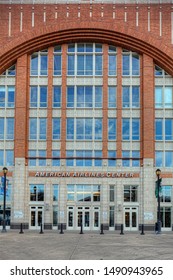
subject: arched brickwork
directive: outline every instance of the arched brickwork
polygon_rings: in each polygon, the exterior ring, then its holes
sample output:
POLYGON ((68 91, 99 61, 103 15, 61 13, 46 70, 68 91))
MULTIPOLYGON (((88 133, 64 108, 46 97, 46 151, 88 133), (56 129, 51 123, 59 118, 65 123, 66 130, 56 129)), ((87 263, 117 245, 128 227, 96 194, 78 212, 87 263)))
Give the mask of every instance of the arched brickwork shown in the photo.
POLYGON ((138 32, 131 28, 126 28, 122 26, 117 26, 112 30, 110 24, 103 28, 102 29, 101 24, 96 23, 96 25, 90 23, 90 27, 86 27, 86 23, 80 25, 80 29, 76 23, 70 25, 71 28, 68 28, 68 24, 61 23, 57 30, 57 26, 51 27, 53 26, 45 27, 44 29, 38 30, 33 35, 33 31, 23 35, 19 38, 12 39, 8 44, 1 47, 0 52, 0 74, 11 65, 21 56, 24 54, 28 54, 34 51, 43 49, 51 45, 67 43, 71 42, 84 41, 89 41, 102 42, 119 46, 136 51, 142 54, 146 54, 153 58, 156 64, 157 64, 167 71, 169 74, 173 75, 173 61, 172 48, 166 45, 158 38, 150 37, 144 33, 138 32))

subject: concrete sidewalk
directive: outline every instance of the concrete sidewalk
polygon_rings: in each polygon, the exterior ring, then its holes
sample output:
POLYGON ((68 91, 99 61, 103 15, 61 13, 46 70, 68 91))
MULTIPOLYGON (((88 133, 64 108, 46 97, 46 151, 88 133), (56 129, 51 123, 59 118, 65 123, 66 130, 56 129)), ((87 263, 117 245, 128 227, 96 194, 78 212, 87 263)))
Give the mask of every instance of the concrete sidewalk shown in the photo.
POLYGON ((173 260, 173 232, 157 234, 153 233, 145 233, 145 235, 141 235, 140 233, 126 233, 122 235, 118 232, 109 232, 105 231, 103 235, 98 232, 84 232, 84 234, 79 234, 79 232, 70 232, 64 231, 64 234, 59 234, 59 231, 44 231, 44 234, 40 234, 39 231, 24 231, 24 234, 19 234, 19 231, 10 230, 5 233, 0 232, 0 259, 3 260, 60 260, 101 260, 99 259, 108 260, 137 260, 144 259, 173 260))

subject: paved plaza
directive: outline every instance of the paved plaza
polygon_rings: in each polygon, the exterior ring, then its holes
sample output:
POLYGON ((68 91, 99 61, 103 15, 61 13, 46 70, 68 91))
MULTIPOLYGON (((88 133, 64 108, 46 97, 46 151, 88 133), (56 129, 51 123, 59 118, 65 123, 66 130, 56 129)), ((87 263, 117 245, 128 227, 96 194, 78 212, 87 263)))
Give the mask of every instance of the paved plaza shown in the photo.
POLYGON ((118 232, 109 232, 105 231, 103 235, 98 232, 85 232, 81 235, 80 232, 68 232, 64 231, 64 234, 60 234, 59 231, 46 231, 42 234, 37 231, 26 231, 22 234, 19 234, 19 231, 10 230, 5 233, 0 232, 0 259, 3 260, 68 260, 101 260, 99 259, 108 260, 136 260, 147 259, 173 260, 173 232, 159 234, 158 236, 154 232, 146 233, 142 235, 139 233, 126 233, 122 235, 118 232))

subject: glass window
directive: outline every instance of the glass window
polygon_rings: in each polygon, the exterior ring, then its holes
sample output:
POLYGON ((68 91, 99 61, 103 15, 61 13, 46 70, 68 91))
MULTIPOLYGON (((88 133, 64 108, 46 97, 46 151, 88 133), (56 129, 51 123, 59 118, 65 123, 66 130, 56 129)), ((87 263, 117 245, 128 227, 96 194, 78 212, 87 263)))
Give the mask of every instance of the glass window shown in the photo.
POLYGON ((54 55, 54 75, 58 75, 56 76, 61 75, 61 55, 58 55, 57 53, 55 54, 54 55))
POLYGON ((30 107, 35 107, 36 109, 38 102, 38 87, 36 86, 31 86, 30 89, 30 107))
POLYGON ((163 106, 162 91, 162 87, 155 87, 155 107, 158 108, 162 108, 163 106))
POLYGON ((54 86, 53 89, 53 107, 56 108, 60 108, 61 106, 61 87, 59 86, 54 86))
POLYGON ((112 119, 108 119, 108 140, 115 140, 116 138, 116 119, 114 118, 110 118, 112 119))
POLYGON ((172 200, 172 186, 161 186, 161 190, 162 188, 161 193, 161 198, 160 196, 161 202, 171 202, 172 200))
POLYGON ((114 202, 115 196, 115 189, 114 185, 110 185, 112 186, 109 186, 109 200, 110 202, 114 202))
POLYGON ((100 86, 96 86, 95 89, 95 108, 101 108, 102 106, 102 87, 100 86))
POLYGON ((125 140, 130 140, 130 119, 122 119, 122 139, 125 140))
POLYGON ((53 186, 53 201, 55 202, 56 201, 57 202, 59 198, 59 185, 55 184, 53 186))
POLYGON ((47 107, 47 87, 45 86, 40 86, 40 107, 43 108, 47 107))
POLYGON ((108 108, 116 108, 116 87, 114 86, 109 86, 108 89, 108 108))
POLYGON ((161 151, 156 151, 155 154, 155 163, 157 167, 162 167, 163 165, 163 152, 161 151))
POLYGON ((165 167, 173 167, 173 151, 165 151, 165 167))
POLYGON ((74 119, 72 118, 67 118, 67 140, 73 140, 74 138, 74 119))
POLYGON ((172 228, 172 224, 171 219, 172 221, 171 215, 172 211, 172 207, 161 207, 161 217, 162 227, 167 228, 172 228))
POLYGON ((39 156, 38 161, 38 165, 41 166, 46 166, 46 150, 38 150, 38 158, 39 156))
POLYGON ((94 150, 94 155, 95 159, 94 162, 94 166, 102 166, 102 151, 100 150, 96 150, 95 152, 94 150))
POLYGON ((75 201, 75 186, 73 185, 67 185, 67 201, 75 201))
POLYGON ((67 89, 67 107, 74 107, 74 86, 68 86, 67 89))
POLYGON ((4 138, 4 118, 0 118, 0 140, 3 140, 4 138))
POLYGON ((169 140, 167 141, 172 140, 173 140, 173 119, 165 119, 165 140, 169 140))
POLYGON ((6 140, 13 140, 14 138, 14 118, 6 118, 6 140))
POLYGON ((131 104, 132 108, 139 108, 140 107, 139 98, 140 94, 139 90, 139 86, 132 86, 132 106, 131 104))
POLYGON ((86 44, 80 43, 76 44, 70 44, 68 47, 68 75, 87 75, 85 76, 92 75, 102 75, 102 53, 102 45, 98 44, 84 43, 86 44))
POLYGON ((66 158, 67 156, 66 162, 66 166, 74 166, 74 150, 67 150, 66 153, 66 158))
POLYGON ((40 131, 39 136, 39 140, 46 140, 47 134, 47 130, 46 125, 47 121, 46 118, 40 118, 39 121, 39 133, 40 131))
POLYGON ((0 86, 0 106, 1 108, 5 107, 5 86, 0 86))
POLYGON ((138 200, 138 187, 136 186, 124 186, 124 202, 137 202, 138 200))
POLYGON ((3 166, 4 164, 4 150, 1 149, 0 152, 0 166, 3 166))
POLYGON ((30 130, 29 139, 32 140, 46 140, 47 133, 46 124, 46 118, 30 118, 30 126, 29 124, 30 130), (37 128, 38 126, 39 130, 37 132, 37 128))
POLYGON ((40 57, 40 75, 47 75, 48 71, 48 58, 47 54, 41 54, 40 57))
POLYGON ((139 76, 140 74, 140 64, 139 55, 136 53, 131 52, 126 50, 123 50, 122 60, 122 64, 123 76, 125 75, 127 76, 131 75, 132 76, 139 76))
POLYGON ((44 201, 44 185, 30 185, 30 201, 44 201))
POLYGON ((109 75, 111 76, 115 76, 116 74, 117 62, 117 58, 115 54, 111 53, 109 53, 109 75))
POLYGON ((60 166, 60 150, 53 150, 52 153, 52 166, 60 166))
POLYGON ((133 55, 132 53, 132 75, 134 76, 135 75, 139 75, 139 69, 140 71, 139 62, 139 55, 134 53, 133 55))
POLYGON ((122 161, 122 165, 125 167, 129 167, 130 165, 130 151, 122 151, 122 156, 123 160, 122 161))
POLYGON ((135 118, 137 119, 133 118, 132 121, 132 140, 140 140, 140 123, 139 119, 135 118))
POLYGON ((31 73, 30 71, 31 75, 32 75, 36 76, 41 75, 47 76, 48 72, 48 57, 47 50, 42 50, 42 51, 34 53, 31 56, 31 73))
POLYGON ((114 215, 115 209, 115 207, 114 206, 110 206, 109 209, 109 227, 114 227, 115 213, 114 215))
POLYGON ((36 150, 29 150, 29 166, 36 166, 36 150))
POLYGON ((163 120, 161 119, 156 119, 155 122, 155 139, 158 140, 163 140, 163 120))
POLYGON ((140 165, 140 151, 132 151, 132 166, 135 167, 139 167, 140 165))
POLYGON ((33 55, 32 53, 31 60, 31 75, 36 75, 37 77, 38 73, 38 53, 34 53, 33 55))
POLYGON ((7 90, 8 90, 7 106, 8 107, 14 108, 12 107, 14 107, 15 99, 15 87, 13 86, 8 86, 7 90))
POLYGON ((116 166, 116 151, 112 151, 114 150, 110 151, 112 150, 108 151, 108 159, 109 157, 108 162, 108 166, 112 167, 110 166, 116 166))
POLYGON ((9 166, 13 166, 14 164, 14 151, 12 150, 6 150, 5 153, 6 157, 5 161, 5 165, 9 166))
POLYGON ((61 132, 60 118, 53 118, 52 121, 52 127, 53 131, 52 135, 53 133, 52 138, 54 140, 60 140, 60 130, 61 132))
POLYGON ((164 89, 164 102, 165 108, 172 108, 173 106, 173 98, 172 87, 170 87, 166 86, 164 89))

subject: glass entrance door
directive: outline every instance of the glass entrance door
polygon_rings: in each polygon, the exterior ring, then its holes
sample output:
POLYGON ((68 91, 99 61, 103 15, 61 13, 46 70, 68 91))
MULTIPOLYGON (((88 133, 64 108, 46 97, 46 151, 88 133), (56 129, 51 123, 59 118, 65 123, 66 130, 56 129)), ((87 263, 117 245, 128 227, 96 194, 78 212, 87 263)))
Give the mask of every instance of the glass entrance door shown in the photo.
POLYGON ((133 231, 138 230, 138 208, 136 207, 125 207, 124 210, 124 230, 128 230, 133 231))
POLYGON ((42 225, 44 224, 43 217, 43 207, 41 206, 32 206, 30 209, 30 229, 39 229, 42 223, 42 225))
POLYGON ((82 223, 83 229, 88 230, 90 229, 90 222, 91 224, 90 215, 90 207, 77 207, 77 227, 80 228, 82 223))

